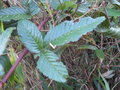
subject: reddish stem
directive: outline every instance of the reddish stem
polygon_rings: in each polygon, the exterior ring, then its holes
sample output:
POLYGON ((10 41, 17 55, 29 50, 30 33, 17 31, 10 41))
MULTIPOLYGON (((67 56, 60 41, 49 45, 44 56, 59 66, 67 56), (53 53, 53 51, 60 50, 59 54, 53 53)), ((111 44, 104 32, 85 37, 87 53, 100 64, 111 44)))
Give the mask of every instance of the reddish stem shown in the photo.
MULTIPOLYGON (((43 21, 38 27, 39 31, 43 26, 44 25, 52 18, 50 17, 49 17, 43 21)), ((55 16, 58 12, 59 11, 55 11, 54 15, 52 16, 55 16)))
POLYGON ((8 79, 14 71, 15 69, 22 60, 22 59, 29 51, 25 48, 20 54, 15 63, 8 72, 0 83, 0 89, 3 85, 8 79))
MULTIPOLYGON (((3 79, 0 83, 0 88, 4 87, 3 86, 5 82, 6 84, 6 82, 14 71, 18 65, 22 60, 25 55, 29 52, 28 49, 25 48, 19 55, 19 56, 16 61, 14 65, 12 66, 3 79)), ((39 31, 43 26, 44 25, 52 18, 50 17, 49 17, 43 21, 42 22, 38 27, 39 31)), ((58 12, 57 11, 53 14, 56 15, 58 12)))

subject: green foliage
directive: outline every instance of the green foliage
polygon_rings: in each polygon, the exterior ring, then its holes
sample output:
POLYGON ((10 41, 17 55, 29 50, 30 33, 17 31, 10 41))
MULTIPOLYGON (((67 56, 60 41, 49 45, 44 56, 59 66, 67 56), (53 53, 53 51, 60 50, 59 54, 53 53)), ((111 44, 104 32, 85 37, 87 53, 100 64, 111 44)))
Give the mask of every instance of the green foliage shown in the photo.
POLYGON ((0 36, 0 55, 2 55, 7 45, 7 43, 9 39, 9 37, 10 37, 12 32, 14 28, 9 28, 4 31, 6 32, 3 32, 0 36))
POLYGON ((9 20, 17 20, 26 19, 30 19, 33 15, 37 14, 40 10, 40 9, 33 0, 30 1, 25 4, 26 6, 25 5, 26 8, 21 7, 23 8, 16 6, 12 6, 8 8, 0 9, 0 20, 4 21, 9 20))
POLYGON ((101 61, 101 63, 104 59, 104 54, 103 50, 97 49, 96 48, 95 52, 97 56, 101 61))
POLYGON ((19 8, 21 7, 13 6, 15 7, 11 7, 3 9, 0 10, 0 20, 4 21, 5 20, 16 20, 23 19, 27 19, 31 17, 28 13, 27 15, 27 10, 23 9, 25 8, 19 8))
POLYGON ((120 8, 120 2, 117 0, 109 0, 113 5, 119 8, 120 8))
MULTIPOLYGON (((0 72, 4 74, 7 73, 11 66, 10 60, 9 59, 7 55, 2 55, 4 56, 0 56, 0 62, 1 68, 3 72, 0 72)), ((12 80, 12 77, 11 78, 12 80)))
POLYGON ((120 36, 120 27, 114 27, 116 28, 112 27, 111 28, 105 31, 104 32, 105 35, 115 38, 118 38, 119 40, 120 36))
MULTIPOLYGON (((120 2, 117 0, 108 0, 112 2, 111 3, 106 0, 100 1, 102 0, 19 0, 16 2, 13 0, 8 0, 8 2, 4 2, 0 1, 0 60, 0 76, 6 74, 11 67, 15 63, 17 58, 21 59, 24 57, 20 57, 16 54, 25 46, 31 53, 25 58, 34 60, 28 61, 31 65, 30 66, 30 71, 33 66, 37 68, 43 75, 38 75, 38 71, 34 68, 36 70, 34 74, 36 74, 35 80, 39 81, 38 79, 40 78, 42 82, 40 87, 38 89, 36 84, 31 79, 29 80, 30 86, 33 86, 32 89, 36 89, 35 90, 43 88, 47 90, 64 90, 62 89, 69 90, 86 89, 90 82, 91 88, 93 83, 91 79, 94 79, 94 83, 97 89, 103 89, 110 90, 111 86, 109 86, 108 82, 105 76, 99 72, 101 69, 105 65, 105 69, 110 63, 114 65, 119 61, 118 55, 116 51, 120 51, 119 50, 119 42, 115 42, 114 38, 120 39, 120 9, 119 11, 120 6, 120 2), (64 50, 70 51, 70 58, 75 61, 68 62, 63 60, 65 55, 69 60, 69 58, 66 54, 66 52, 64 56, 62 55, 64 50), (49 30, 48 32, 41 32, 45 30, 42 30, 40 32, 35 24, 39 24, 40 22, 42 26, 42 29, 49 30), (94 61, 90 62, 89 60, 96 60, 96 55, 102 62, 95 62, 96 65, 94 65, 94 61), (78 45, 73 45, 76 41, 80 40, 80 37, 83 42, 78 45), (17 30, 13 33, 11 38, 10 37, 12 32, 14 28, 9 28, 7 27, 17 27, 17 30), (50 79, 58 82, 51 82, 47 79, 43 77, 46 76, 50 79), (85 69, 85 74, 81 74, 84 72, 80 72, 80 68, 85 69), (111 43, 117 43, 117 49, 113 44, 111 47, 111 43), (73 70, 70 70, 73 65, 81 65, 80 67, 78 66, 73 67, 73 70), (7 42, 11 39, 10 44, 7 48, 7 42), (91 49, 88 52, 81 50, 83 49, 91 49), (68 65, 68 69, 66 67, 62 61, 67 65, 68 65), (68 70, 72 76, 69 77, 68 70), (102 31, 101 34, 95 31, 102 31), (110 61, 111 57, 113 57, 112 62, 110 61), (33 65, 30 63, 32 62, 36 63, 33 65), (49 23, 45 22, 49 19, 49 23), (114 49, 110 53, 111 48, 114 49), (92 53, 92 49, 96 53, 92 53), (115 50, 115 55, 112 55, 115 50), (74 55, 74 52, 77 52, 76 55, 74 55), (92 34, 90 32, 95 30, 92 34), (110 42, 109 46, 106 44, 110 42), (20 44, 23 42, 24 46, 20 44), (78 77, 76 76, 80 74, 80 77, 78 77), (82 78, 81 77, 81 76, 87 75, 82 78), (58 14, 54 14, 55 11, 58 14), (71 48, 73 48, 73 54, 71 48), (77 47, 78 51, 75 51, 77 47), (42 22, 40 21, 46 19, 42 22), (77 60, 79 62, 76 64, 77 60), (73 74, 75 72, 75 77, 73 74), (19 36, 21 41, 20 43, 19 36), (78 49, 81 49, 80 52, 78 49), (36 85, 35 88, 33 85, 36 85), (104 2, 108 2, 108 4, 104 2), (10 23, 8 26, 8 22, 10 23), (15 50, 14 52, 13 47, 15 50), (54 86, 54 88, 51 87, 54 86), (16 46, 17 43, 17 48, 16 46)), ((22 65, 18 65, 14 73, 10 79, 10 84, 14 84, 16 82, 20 84, 24 84, 24 78, 22 70, 23 69, 22 65)), ((27 65, 29 63, 23 62, 24 65, 27 65)), ((114 76, 110 74, 107 77, 114 76)), ((28 77, 28 74, 27 79, 31 78, 33 76, 28 77)), ((31 71, 33 73, 34 71, 31 71)))
POLYGON ((82 18, 81 17, 80 22, 75 23, 72 21, 66 21, 58 25, 48 32, 46 36, 45 35, 44 43, 43 41, 41 33, 40 33, 35 25, 31 22, 27 20, 22 20, 18 22, 17 30, 21 40, 24 44, 31 52, 36 53, 40 56, 40 59, 38 61, 37 66, 42 73, 46 76, 47 76, 52 79, 59 82, 66 82, 66 79, 68 75, 68 73, 65 67, 62 62, 60 62, 56 61, 60 58, 53 52, 48 50, 43 49, 45 48, 44 47, 47 47, 49 44, 54 45, 60 46, 65 44, 71 42, 79 40, 80 37, 88 32, 92 31, 93 29, 97 27, 97 25, 98 25, 106 19, 104 17, 100 17, 95 19, 89 18, 91 17, 85 17, 87 18, 82 18), (46 46, 43 47, 43 45, 47 45, 46 46))
POLYGON ((103 80, 105 84, 105 88, 103 89, 107 90, 111 90, 110 89, 109 85, 105 78, 101 75, 101 72, 100 75, 103 80))
POLYGON ((2 77, 5 73, 3 66, 0 64, 0 77, 2 77))
POLYGON ((108 9, 107 12, 108 12, 108 16, 114 16, 115 17, 120 16, 120 10, 112 9, 108 9))
POLYGON ((22 2, 24 7, 25 5, 26 9, 26 11, 27 9, 30 15, 34 15, 40 12, 40 8, 38 6, 36 1, 32 0, 23 0, 22 2))
POLYGON ((18 33, 20 36, 21 41, 22 41, 29 50, 34 53, 39 53, 41 48, 43 48, 43 41, 42 36, 40 31, 39 33, 39 31, 35 24, 27 20, 22 20, 18 22, 18 26, 17 27, 18 33))
MULTIPOLYGON (((108 17, 104 12, 96 10, 93 14, 92 16, 94 17, 94 18, 103 16, 107 19, 103 21, 98 27, 98 29, 99 29, 103 28, 101 29, 105 28, 105 29, 110 27, 110 21, 108 17)), ((97 30, 96 29, 96 31, 97 31, 97 30)))
POLYGON ((68 73, 65 67, 62 62, 56 60, 58 60, 59 59, 57 55, 51 51, 47 50, 45 50, 41 52, 39 56, 40 56, 40 58, 37 64, 37 69, 38 67, 40 71, 46 76, 47 76, 52 79, 59 82, 66 82, 66 79, 68 75, 68 73))
MULTIPOLYGON (((13 83, 14 81, 22 84, 24 83, 24 78, 22 70, 22 66, 19 64, 14 73, 14 76, 13 81, 14 79, 13 83)), ((10 62, 13 66, 14 64, 15 63, 17 58, 17 54, 15 52, 13 48, 10 48, 10 54, 9 59, 10 57, 10 62)))
POLYGON ((74 2, 70 1, 65 1, 67 2, 62 3, 58 6, 57 10, 61 10, 65 11, 71 8, 76 8, 77 6, 74 2))
POLYGON ((97 27, 97 25, 98 25, 106 19, 103 17, 99 17, 95 19, 94 19, 90 17, 84 17, 86 18, 82 18, 81 17, 80 22, 73 23, 75 22, 71 21, 66 21, 58 25, 49 31, 45 37, 45 40, 44 38, 45 43, 50 44, 50 43, 54 46, 60 46, 70 42, 73 42, 79 40, 79 39, 81 36, 86 34, 86 33, 91 31, 97 27))
POLYGON ((82 45, 77 49, 87 49, 94 50, 99 49, 97 47, 90 45, 82 45))

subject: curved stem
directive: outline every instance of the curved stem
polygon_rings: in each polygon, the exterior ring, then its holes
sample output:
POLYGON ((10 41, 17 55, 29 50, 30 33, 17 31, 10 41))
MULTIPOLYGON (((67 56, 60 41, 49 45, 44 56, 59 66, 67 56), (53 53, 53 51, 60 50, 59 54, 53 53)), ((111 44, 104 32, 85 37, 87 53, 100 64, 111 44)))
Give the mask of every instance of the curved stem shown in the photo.
MULTIPOLYGON (((10 69, 3 79, 0 83, 0 88, 2 88, 4 84, 5 82, 6 84, 6 82, 14 71, 18 65, 22 60, 25 55, 29 53, 27 52, 29 52, 27 48, 25 48, 20 54, 15 63, 10 69)), ((52 18, 50 17, 47 18, 43 21, 41 23, 38 27, 39 31, 43 26, 44 25, 52 18)), ((53 14, 56 15, 58 12, 57 11, 53 14)))

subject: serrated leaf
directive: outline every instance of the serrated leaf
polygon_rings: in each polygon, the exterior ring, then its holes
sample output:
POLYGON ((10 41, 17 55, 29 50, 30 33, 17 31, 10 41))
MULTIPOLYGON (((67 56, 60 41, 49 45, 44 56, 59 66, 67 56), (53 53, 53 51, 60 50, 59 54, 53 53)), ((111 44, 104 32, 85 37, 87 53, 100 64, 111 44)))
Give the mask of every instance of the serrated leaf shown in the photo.
POLYGON ((0 55, 2 55, 7 45, 7 43, 9 39, 9 37, 10 37, 12 32, 14 28, 9 28, 5 30, 0 36, 0 55))
POLYGON ((41 52, 39 56, 40 56, 40 58, 38 62, 37 63, 37 67, 40 71, 41 72, 46 76, 49 77, 49 78, 59 82, 66 82, 66 79, 68 75, 68 70, 67 72, 66 68, 63 63, 59 61, 60 62, 56 61, 59 59, 57 55, 53 52, 48 50, 45 50, 41 52))
POLYGON ((38 29, 36 25, 30 21, 26 20, 22 20, 18 22, 17 31, 18 29, 18 34, 20 35, 20 39, 28 49, 29 50, 34 53, 39 53, 41 48, 43 48, 43 41, 41 33, 38 29))
POLYGON ((34 2, 36 1, 31 1, 29 4, 29 8, 31 15, 33 15, 37 14, 40 10, 40 9, 36 3, 34 2))
POLYGON ((4 21, 5 20, 14 20, 27 19, 31 17, 28 13, 27 15, 27 10, 23 9, 25 8, 16 7, 18 6, 14 6, 12 7, 11 7, 3 9, 0 10, 0 20, 4 21))
POLYGON ((95 19, 94 19, 90 17, 84 17, 86 18, 81 18, 79 22, 74 23, 73 21, 66 21, 58 25, 48 32, 47 35, 46 35, 44 40, 46 44, 50 44, 50 43, 54 46, 60 46, 70 42, 73 42, 79 40, 79 39, 81 36, 86 34, 86 33, 91 31, 97 27, 97 25, 98 25, 104 21, 105 19, 105 17, 99 17, 95 19))

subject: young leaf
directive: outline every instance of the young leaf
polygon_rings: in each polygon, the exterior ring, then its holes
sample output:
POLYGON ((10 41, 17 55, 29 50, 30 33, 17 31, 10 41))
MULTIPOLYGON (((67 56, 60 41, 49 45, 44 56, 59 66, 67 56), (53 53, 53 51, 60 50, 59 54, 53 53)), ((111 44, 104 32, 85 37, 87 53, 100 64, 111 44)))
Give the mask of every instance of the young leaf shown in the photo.
POLYGON ((85 49, 96 50, 98 48, 92 45, 80 45, 82 46, 78 47, 78 49, 85 49))
POLYGON ((79 40, 80 37, 88 32, 89 32, 96 28, 97 26, 98 25, 104 21, 105 19, 105 17, 99 17, 95 19, 94 19, 90 17, 84 17, 86 18, 82 18, 81 17, 80 22, 73 23, 75 22, 71 21, 66 21, 58 25, 48 32, 47 35, 46 35, 44 40, 46 44, 52 44, 54 46, 60 46, 70 42, 73 42, 79 40))
POLYGON ((38 62, 37 63, 37 67, 40 71, 41 72, 46 76, 50 77, 49 78, 59 82, 66 82, 66 79, 68 75, 68 70, 67 72, 66 68, 62 62, 58 62, 57 60, 59 59, 57 55, 53 52, 48 50, 45 50, 41 52, 39 56, 40 56, 40 58, 38 62))
POLYGON ((96 48, 95 52, 98 58, 102 61, 104 60, 104 54, 103 50, 97 49, 96 48))
POLYGON ((18 26, 17 27, 18 33, 20 36, 21 41, 22 41, 29 50, 34 53, 39 53, 41 48, 43 48, 43 41, 42 36, 40 32, 35 24, 27 20, 22 20, 18 22, 18 26))
POLYGON ((5 30, 0 36, 0 55, 2 55, 7 45, 7 43, 9 39, 9 37, 10 37, 12 32, 14 28, 9 28, 5 30))
POLYGON ((25 8, 19 8, 21 7, 13 6, 15 7, 11 7, 3 9, 0 10, 0 20, 4 21, 5 20, 13 20, 26 19, 31 17, 31 16, 27 14, 27 10, 23 9, 25 8))
POLYGON ((67 10, 70 8, 76 8, 78 6, 72 1, 65 1, 65 2, 60 4, 57 9, 60 10, 66 11, 67 10))

